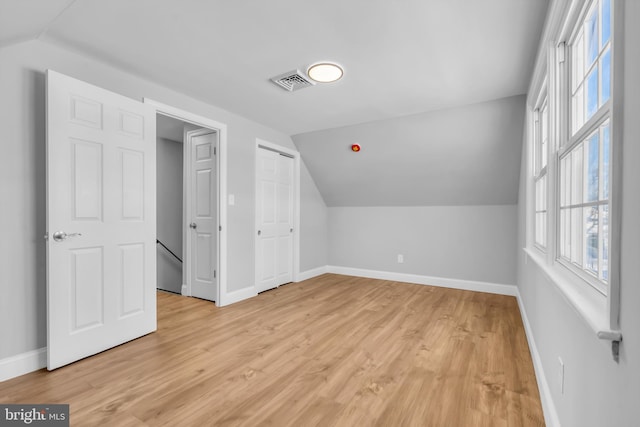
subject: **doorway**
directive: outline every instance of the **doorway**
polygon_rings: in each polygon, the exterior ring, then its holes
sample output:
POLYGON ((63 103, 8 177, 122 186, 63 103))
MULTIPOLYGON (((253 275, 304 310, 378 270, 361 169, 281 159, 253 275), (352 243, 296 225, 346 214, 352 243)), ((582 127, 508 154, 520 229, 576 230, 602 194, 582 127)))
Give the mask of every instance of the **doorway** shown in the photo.
POLYGON ((226 218, 225 204, 219 202, 226 196, 225 164, 226 125, 146 99, 145 103, 155 107, 157 115, 157 263, 158 289, 213 301, 219 306, 224 305, 226 252, 226 238, 223 225, 226 218))

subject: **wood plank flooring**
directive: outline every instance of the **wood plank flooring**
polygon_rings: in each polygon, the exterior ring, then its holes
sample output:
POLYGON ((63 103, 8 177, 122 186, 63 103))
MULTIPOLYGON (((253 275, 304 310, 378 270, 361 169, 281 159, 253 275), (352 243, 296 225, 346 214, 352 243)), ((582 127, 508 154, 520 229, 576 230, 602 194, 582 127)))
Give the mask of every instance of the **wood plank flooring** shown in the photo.
POLYGON ((328 274, 307 281, 288 285, 221 309, 206 301, 158 292, 158 332, 52 372, 42 370, 0 384, 0 403, 70 403, 72 426, 407 426, 468 427, 544 426, 544 421, 531 359, 516 300, 512 297, 328 274))

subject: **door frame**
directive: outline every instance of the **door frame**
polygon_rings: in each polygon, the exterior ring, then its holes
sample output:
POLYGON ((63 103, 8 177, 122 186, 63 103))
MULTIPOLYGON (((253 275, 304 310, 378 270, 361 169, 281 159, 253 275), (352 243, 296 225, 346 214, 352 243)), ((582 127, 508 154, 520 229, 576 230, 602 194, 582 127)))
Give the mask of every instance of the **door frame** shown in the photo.
MULTIPOLYGON (((193 255, 192 250, 193 234, 186 224, 191 221, 193 205, 192 190, 193 181, 192 178, 193 166, 192 157, 192 138, 198 136, 206 135, 214 132, 216 140, 213 146, 215 151, 219 145, 220 133, 217 129, 212 129, 208 127, 183 132, 184 137, 183 144, 183 222, 182 227, 184 255, 183 272, 182 277, 185 283, 182 284, 182 295, 189 296, 193 296, 192 285, 192 267, 193 255)), ((218 162, 218 155, 214 154, 214 161, 216 169, 215 177, 216 181, 215 185, 216 189, 216 223, 214 228, 216 236, 216 254, 220 251, 220 223, 219 219, 220 213, 220 201, 219 194, 220 170, 218 162)), ((219 256, 216 255, 216 261, 215 270, 219 272, 219 256)), ((216 290, 216 298, 220 298, 220 292, 216 290)), ((219 288, 219 283, 218 278, 215 278, 217 288, 219 288)))
POLYGON ((257 138, 255 144, 254 181, 254 278, 254 287, 259 283, 257 263, 259 246, 257 230, 257 220, 256 216, 257 212, 258 176, 258 150, 261 148, 280 153, 292 158, 294 162, 293 179, 293 263, 292 282, 298 282, 300 273, 300 153, 296 150, 291 149, 257 138))
MULTIPOLYGON (((219 306, 227 305, 227 234, 226 230, 227 224, 227 182, 227 125, 223 123, 145 97, 143 102, 154 107, 157 113, 166 116, 185 122, 210 129, 218 133, 218 152, 216 157, 218 196, 218 213, 217 224, 218 228, 217 249, 218 283, 217 296, 215 304, 219 306)), ((186 255, 183 260, 191 259, 190 248, 188 244, 184 249, 186 255)), ((187 285, 182 284, 183 296, 191 289, 187 285)), ((183 262, 183 271, 188 268, 183 262)))

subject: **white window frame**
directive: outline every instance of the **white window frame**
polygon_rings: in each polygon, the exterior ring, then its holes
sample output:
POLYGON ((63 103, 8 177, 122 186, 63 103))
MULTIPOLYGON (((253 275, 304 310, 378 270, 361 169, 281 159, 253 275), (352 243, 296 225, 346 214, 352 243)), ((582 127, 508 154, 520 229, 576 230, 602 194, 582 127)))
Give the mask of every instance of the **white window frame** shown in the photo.
POLYGON ((549 242, 549 180, 548 176, 549 164, 549 154, 551 151, 551 134, 550 129, 548 92, 546 82, 539 94, 533 116, 534 117, 533 132, 533 178, 534 182, 533 189, 534 194, 533 213, 533 243, 536 248, 545 253, 549 242), (539 232, 537 218, 540 213, 545 213, 545 226, 542 231, 543 241, 538 240, 539 232), (543 112, 546 108, 546 115, 547 113, 546 135, 543 135, 543 112), (545 179, 545 188, 542 195, 538 193, 538 183, 545 179), (544 197, 544 207, 540 209, 537 204, 541 197, 544 197), (546 156, 542 149, 542 143, 546 138, 546 156), (544 166, 542 166, 542 160, 546 160, 544 166))
MULTIPOLYGON (((615 143, 613 136, 614 132, 619 135, 619 127, 615 128, 614 115, 614 101, 620 97, 616 95, 614 88, 619 87, 620 83, 614 73, 615 63, 615 32, 621 20, 615 20, 615 13, 619 2, 611 0, 612 18, 609 46, 611 57, 611 75, 612 85, 609 99, 596 109, 592 117, 585 119, 584 123, 574 132, 573 126, 572 79, 572 69, 573 45, 580 34, 581 28, 585 20, 594 7, 599 7, 603 0, 582 0, 573 3, 581 3, 580 7, 567 19, 560 49, 567 51, 566 60, 562 63, 558 77, 562 82, 560 96, 564 98, 562 107, 568 114, 560 132, 559 149, 557 154, 558 170, 561 174, 559 161, 576 148, 583 144, 608 121, 610 129, 610 169, 608 199, 610 232, 609 237, 609 247, 611 253, 614 245, 619 246, 619 234, 616 238, 613 232, 614 222, 619 226, 619 221, 613 221, 613 194, 614 184, 613 173, 619 169, 620 162, 616 165, 613 160, 614 146, 620 147, 621 142, 615 143)), ((556 260, 565 267, 606 297, 610 293, 613 271, 615 267, 610 253, 609 259, 609 279, 606 284, 582 267, 575 264, 561 255, 560 203, 558 201, 556 216, 558 225, 555 236, 556 250, 556 260)), ((598 53, 595 60, 597 65, 601 55, 598 39, 598 53)), ((558 192, 561 179, 559 174, 556 180, 558 192)), ((587 84, 588 71, 584 77, 583 85, 587 84)), ((598 94, 600 95, 602 87, 599 80, 598 85, 598 94)), ((595 203, 582 203, 586 207, 595 203)), ((601 18, 601 10, 598 10, 599 21, 601 18)), ((556 200, 559 200, 559 194, 555 194, 556 200)))
POLYGON ((572 124, 570 112, 571 102, 570 59, 565 47, 575 34, 575 28, 584 18, 594 0, 575 0, 566 3, 557 2, 552 5, 529 91, 529 107, 527 116, 528 164, 526 195, 527 210, 525 260, 532 259, 545 275, 596 334, 599 338, 613 341, 614 356, 621 336, 618 322, 620 303, 620 268, 622 156, 622 42, 624 14, 622 1, 612 0, 611 49, 611 94, 605 110, 602 106, 583 126, 577 134, 571 136, 572 124), (610 122, 610 165, 612 171, 609 178, 609 233, 610 237, 609 254, 609 286, 606 295, 586 283, 592 278, 588 273, 572 268, 560 259, 560 157, 566 153, 587 137, 602 124, 608 115, 610 122), (549 105, 549 157, 547 165, 547 249, 543 254, 535 243, 535 166, 534 162, 536 109, 540 106, 545 86, 549 105))

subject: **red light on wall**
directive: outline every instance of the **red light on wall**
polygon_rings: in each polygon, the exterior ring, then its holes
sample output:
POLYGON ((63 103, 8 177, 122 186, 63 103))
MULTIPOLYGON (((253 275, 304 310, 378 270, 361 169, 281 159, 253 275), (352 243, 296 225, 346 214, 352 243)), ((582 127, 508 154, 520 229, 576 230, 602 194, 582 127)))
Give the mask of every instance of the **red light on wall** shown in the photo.
POLYGON ((358 152, 362 149, 361 148, 359 144, 355 144, 351 145, 351 150, 354 152, 358 152))

